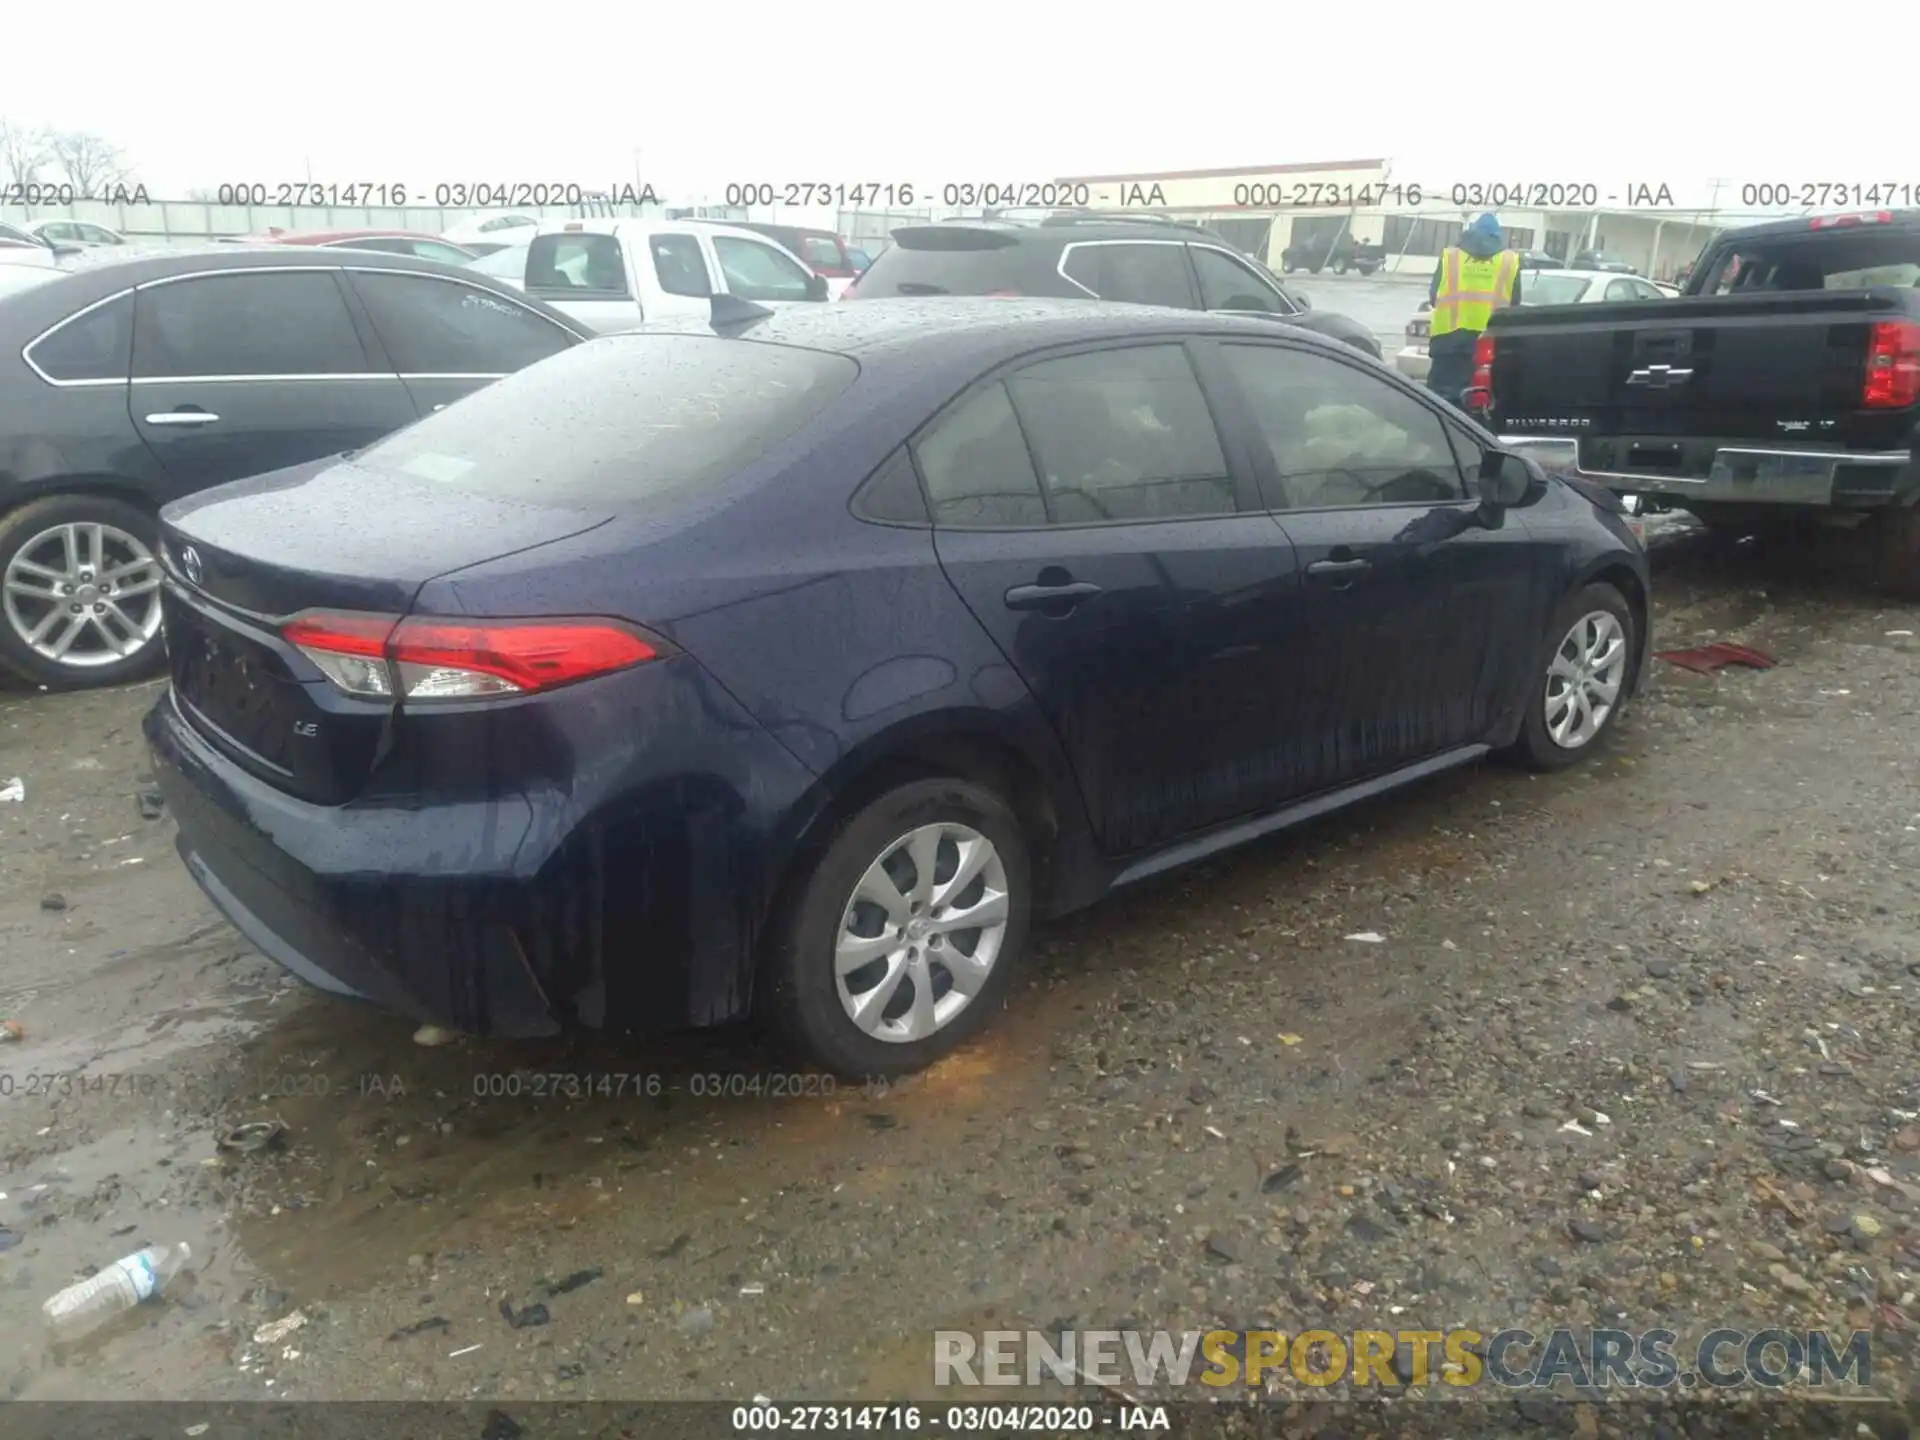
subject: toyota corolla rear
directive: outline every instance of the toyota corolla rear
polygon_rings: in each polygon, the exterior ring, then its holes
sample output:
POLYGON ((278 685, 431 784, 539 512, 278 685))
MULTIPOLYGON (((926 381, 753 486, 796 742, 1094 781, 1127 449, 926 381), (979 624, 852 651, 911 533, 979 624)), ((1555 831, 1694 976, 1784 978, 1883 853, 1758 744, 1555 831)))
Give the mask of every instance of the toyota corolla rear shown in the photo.
POLYGON ((642 583, 644 547, 828 406, 856 370, 843 356, 680 335, 594 342, 504 380, 360 453, 203 492, 164 512, 165 614, 172 684, 145 721, 186 864, 211 899, 258 948, 315 985, 468 1031, 525 1036, 579 1026, 674 1026, 728 1018, 740 1010, 772 829, 813 777, 659 628, 672 597, 642 583), (633 571, 632 604, 608 606, 606 577, 633 571))

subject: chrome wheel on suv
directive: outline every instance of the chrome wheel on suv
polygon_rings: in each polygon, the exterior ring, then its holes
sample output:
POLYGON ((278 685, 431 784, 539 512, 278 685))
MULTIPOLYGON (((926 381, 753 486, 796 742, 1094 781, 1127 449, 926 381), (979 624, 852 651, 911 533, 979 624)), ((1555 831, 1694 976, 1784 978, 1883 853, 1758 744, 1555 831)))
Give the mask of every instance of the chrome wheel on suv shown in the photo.
POLYGON ((97 496, 60 496, 32 503, 0 519, 0 660, 30 679, 55 688, 113 683, 134 678, 157 666, 161 658, 161 570, 156 558, 153 517, 120 501, 97 496))

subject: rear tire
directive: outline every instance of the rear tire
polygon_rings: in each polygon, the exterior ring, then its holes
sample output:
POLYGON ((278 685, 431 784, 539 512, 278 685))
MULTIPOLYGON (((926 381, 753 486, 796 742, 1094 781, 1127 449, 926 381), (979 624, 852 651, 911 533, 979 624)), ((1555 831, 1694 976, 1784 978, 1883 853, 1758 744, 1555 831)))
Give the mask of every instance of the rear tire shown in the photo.
POLYGON ((1015 814, 995 792, 966 780, 939 779, 907 783, 884 793, 844 821, 815 857, 792 903, 771 929, 759 1018, 775 1039, 830 1072, 851 1078, 900 1076, 925 1069, 993 1020, 1024 951, 1031 915, 1032 873, 1028 846, 1015 814), (954 927, 955 917, 996 923, 954 927), (957 889, 953 884, 964 864, 971 872, 957 889))
POLYGON ((1874 584, 1887 594, 1905 600, 1920 600, 1920 508, 1909 505, 1875 515, 1862 529, 1872 551, 1870 565, 1874 584))
POLYGON ((0 663, 27 680, 56 691, 122 684, 156 674, 166 663, 159 629, 158 518, 125 501, 99 495, 69 494, 36 499, 0 518, 0 663))
POLYGON ((1545 772, 1565 768, 1600 750, 1611 733, 1630 686, 1638 641, 1636 624, 1630 607, 1614 586, 1595 582, 1565 598, 1556 609, 1526 697, 1523 725, 1511 755, 1527 767, 1545 772), (1597 648, 1603 640, 1610 643, 1604 651, 1597 648))

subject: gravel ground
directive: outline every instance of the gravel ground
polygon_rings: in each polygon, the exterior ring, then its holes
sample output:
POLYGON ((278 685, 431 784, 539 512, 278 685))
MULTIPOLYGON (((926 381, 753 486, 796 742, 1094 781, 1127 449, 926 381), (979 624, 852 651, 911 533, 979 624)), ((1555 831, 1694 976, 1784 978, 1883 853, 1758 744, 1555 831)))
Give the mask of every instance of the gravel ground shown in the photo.
MULTIPOLYGON (((305 991, 249 951, 204 903, 171 853, 171 821, 145 812, 137 720, 156 688, 80 696, 0 695, 0 782, 18 774, 26 800, 0 805, 0 1011, 26 1030, 0 1053, 0 1375, 15 1398, 747 1399, 956 1398, 932 1387, 930 1331, 945 1328, 1619 1328, 1872 1330, 1874 1393, 1912 1403, 1920 1281, 1920 795, 1913 782, 1919 616, 1675 523, 1657 524, 1658 644, 1734 639, 1771 651, 1779 667, 1698 677, 1662 664, 1604 757, 1554 778, 1479 767, 1275 840, 1048 928, 1002 1022, 971 1050, 883 1093, 780 1080, 745 1036, 417 1047, 406 1024, 305 991), (78 1273, 153 1240, 194 1245, 186 1278, 71 1352, 48 1347, 35 1307, 78 1273), (552 1073, 632 1076, 623 1096, 536 1097, 552 1073), (287 1127, 278 1146, 238 1157, 215 1148, 227 1127, 265 1118, 287 1127), (255 1333, 297 1311, 305 1322, 273 1341, 255 1333)), ((1651 1416, 1540 1400, 1418 1416, 1434 1433, 1793 1434, 1816 1424, 1776 1395, 1733 1415, 1696 1401, 1651 1416)), ((1265 1412, 1273 1434, 1366 1433, 1322 1406, 1265 1412)), ((1907 1434, 1893 1408, 1869 1407, 1819 1433, 1907 1434)))

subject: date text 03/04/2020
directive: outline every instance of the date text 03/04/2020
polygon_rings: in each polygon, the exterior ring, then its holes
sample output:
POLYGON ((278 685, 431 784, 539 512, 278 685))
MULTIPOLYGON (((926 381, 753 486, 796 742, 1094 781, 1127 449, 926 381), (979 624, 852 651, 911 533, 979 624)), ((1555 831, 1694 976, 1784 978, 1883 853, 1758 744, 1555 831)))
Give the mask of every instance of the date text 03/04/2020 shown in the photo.
POLYGON ((660 204, 660 196, 652 185, 620 180, 603 187, 558 180, 494 180, 443 181, 427 187, 389 180, 317 181, 244 181, 219 184, 214 203, 225 206, 388 208, 428 205, 452 209, 539 208, 549 206, 577 206, 590 202, 624 205, 660 204))
POLYGON ((1149 1404, 1111 1404, 977 1403, 940 1406, 904 1403, 842 1404, 789 1404, 760 1399, 750 1404, 733 1406, 730 1417, 731 1433, 852 1432, 874 1435, 904 1435, 928 1432, 983 1433, 991 1435, 1034 1433, 1056 1436, 1105 1430, 1163 1432, 1172 1429, 1167 1407, 1149 1404))
POLYGON ((478 1098, 594 1100, 644 1099, 672 1095, 701 1099, 781 1100, 814 1098, 881 1099, 887 1094, 891 1083, 882 1076, 847 1083, 830 1074, 811 1072, 692 1072, 680 1075, 649 1072, 584 1072, 519 1070, 474 1073, 470 1092, 478 1098))

